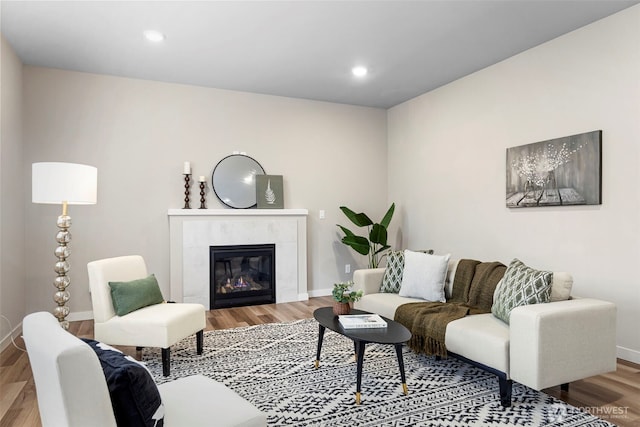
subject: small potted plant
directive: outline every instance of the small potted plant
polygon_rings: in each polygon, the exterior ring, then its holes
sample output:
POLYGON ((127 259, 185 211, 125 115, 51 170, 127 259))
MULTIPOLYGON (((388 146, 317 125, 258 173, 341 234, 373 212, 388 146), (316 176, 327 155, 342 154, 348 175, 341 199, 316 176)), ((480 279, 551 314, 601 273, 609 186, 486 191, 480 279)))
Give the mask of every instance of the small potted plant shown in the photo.
POLYGON ((361 290, 356 291, 351 289, 354 283, 351 281, 345 282, 335 283, 332 293, 333 299, 334 297, 333 311, 335 315, 344 315, 349 313, 351 309, 350 303, 357 301, 363 296, 363 291, 361 290))

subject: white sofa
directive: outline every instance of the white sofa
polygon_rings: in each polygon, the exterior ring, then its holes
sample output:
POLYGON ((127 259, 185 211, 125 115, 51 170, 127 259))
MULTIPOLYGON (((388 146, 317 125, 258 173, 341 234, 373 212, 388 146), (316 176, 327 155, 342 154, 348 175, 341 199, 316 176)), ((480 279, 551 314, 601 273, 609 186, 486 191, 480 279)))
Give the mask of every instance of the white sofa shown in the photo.
MULTIPOLYGON (((79 427, 117 427, 106 380, 97 355, 90 346, 62 328, 50 312, 38 312, 26 316, 23 323, 24 338, 35 383, 42 426, 79 427)), ((251 427, 266 426, 266 415, 226 386, 201 375, 195 375, 162 384, 158 386, 164 409, 164 426, 234 426, 251 427)))
MULTIPOLYGON (((511 312, 509 325, 490 314, 471 315, 451 322, 446 327, 445 342, 448 354, 471 363, 497 375, 499 380, 502 406, 510 406, 512 381, 516 381, 537 390, 560 385, 566 390, 569 382, 616 370, 616 308, 613 303, 589 298, 571 298, 567 300, 517 307, 511 312)), ((393 320, 397 307, 404 303, 425 301, 417 298, 408 298, 390 293, 379 293, 385 268, 358 270, 354 271, 354 289, 364 291, 363 298, 354 304, 354 308, 379 314, 393 320)), ((449 264, 444 292, 449 298, 458 261, 452 260, 449 264)), ((554 273, 552 288, 552 299, 564 282, 571 279, 567 273, 554 273)))

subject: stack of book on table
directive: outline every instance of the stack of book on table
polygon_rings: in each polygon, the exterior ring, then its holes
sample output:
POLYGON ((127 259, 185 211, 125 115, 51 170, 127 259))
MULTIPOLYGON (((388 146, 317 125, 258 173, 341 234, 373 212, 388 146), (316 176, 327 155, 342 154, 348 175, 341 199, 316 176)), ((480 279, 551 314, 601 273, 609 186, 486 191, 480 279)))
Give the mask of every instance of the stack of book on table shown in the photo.
POLYGON ((345 329, 370 328, 383 328, 387 327, 387 322, 380 317, 379 315, 375 314, 361 314, 357 315, 342 315, 338 316, 341 326, 345 329))

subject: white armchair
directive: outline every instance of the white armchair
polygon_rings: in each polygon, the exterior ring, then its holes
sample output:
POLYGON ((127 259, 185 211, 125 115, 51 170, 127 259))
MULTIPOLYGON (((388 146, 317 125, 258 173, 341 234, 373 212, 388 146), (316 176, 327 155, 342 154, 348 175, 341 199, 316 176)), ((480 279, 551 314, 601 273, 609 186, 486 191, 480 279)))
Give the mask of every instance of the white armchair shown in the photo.
MULTIPOLYGON (((35 383, 41 422, 44 427, 117 427, 106 378, 97 355, 91 347, 59 326, 57 319, 51 313, 40 312, 27 315, 23 322, 23 334, 35 383)), ((166 427, 178 426, 201 427, 215 425, 221 427, 241 426, 246 427, 257 427, 266 426, 266 415, 225 385, 201 375, 194 375, 159 385, 158 390, 164 406, 164 423, 166 427)))
POLYGON ((162 349, 163 375, 168 376, 170 372, 170 346, 192 334, 196 334, 197 346, 197 354, 202 354, 203 338, 203 331, 206 325, 205 310, 201 304, 173 303, 156 304, 141 308, 123 316, 118 316, 113 306, 109 282, 123 282, 146 278, 148 274, 145 262, 141 256, 134 255, 111 258, 89 262, 87 266, 88 270, 94 319, 94 335, 96 340, 112 345, 135 346, 139 349, 143 347, 158 347, 162 349))

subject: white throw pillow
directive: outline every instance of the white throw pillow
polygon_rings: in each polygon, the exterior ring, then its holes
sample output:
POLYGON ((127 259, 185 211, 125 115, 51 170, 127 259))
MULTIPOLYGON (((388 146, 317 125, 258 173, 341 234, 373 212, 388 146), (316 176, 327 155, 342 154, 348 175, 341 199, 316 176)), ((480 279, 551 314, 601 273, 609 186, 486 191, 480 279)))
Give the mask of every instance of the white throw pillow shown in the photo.
POLYGON ((570 298, 573 282, 571 274, 567 272, 553 272, 551 288, 551 293, 550 300, 551 302, 567 300, 570 298))
POLYGON ((439 302, 446 302, 444 288, 450 254, 442 256, 404 250, 404 270, 399 295, 405 297, 421 298, 428 301, 439 302))

